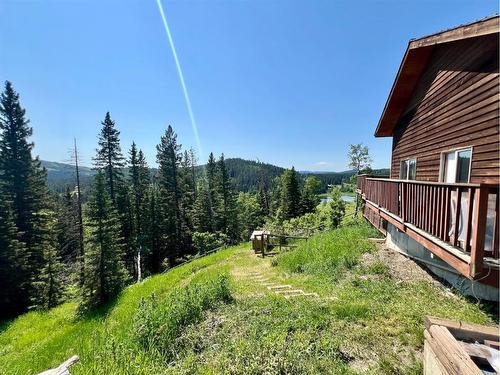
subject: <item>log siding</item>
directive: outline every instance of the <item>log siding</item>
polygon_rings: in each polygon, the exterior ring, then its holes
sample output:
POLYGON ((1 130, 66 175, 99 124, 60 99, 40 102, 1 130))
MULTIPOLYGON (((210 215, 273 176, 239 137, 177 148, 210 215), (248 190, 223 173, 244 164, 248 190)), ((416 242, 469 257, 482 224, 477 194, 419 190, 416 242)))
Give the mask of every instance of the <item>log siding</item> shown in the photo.
POLYGON ((499 43, 497 34, 448 43, 435 48, 420 80, 414 91, 410 100, 395 128, 393 134, 391 178, 399 179, 400 161, 412 158, 417 158, 416 180, 439 182, 442 153, 456 148, 472 147, 470 183, 499 183, 499 98, 499 43))

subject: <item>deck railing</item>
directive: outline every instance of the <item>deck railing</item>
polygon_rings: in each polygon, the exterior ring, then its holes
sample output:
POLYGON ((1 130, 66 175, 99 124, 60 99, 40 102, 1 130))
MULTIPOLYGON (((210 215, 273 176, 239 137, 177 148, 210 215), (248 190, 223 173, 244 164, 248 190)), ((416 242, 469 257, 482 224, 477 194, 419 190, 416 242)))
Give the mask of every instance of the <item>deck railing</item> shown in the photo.
POLYGON ((411 224, 417 228, 447 243, 470 253, 471 257, 471 263, 478 263, 471 268, 471 273, 475 274, 481 271, 482 258, 486 256, 499 258, 498 244, 499 240, 498 210, 499 200, 499 191, 498 186, 482 184, 457 184, 373 178, 365 175, 359 175, 357 183, 358 192, 366 199, 401 219, 405 223, 411 224))

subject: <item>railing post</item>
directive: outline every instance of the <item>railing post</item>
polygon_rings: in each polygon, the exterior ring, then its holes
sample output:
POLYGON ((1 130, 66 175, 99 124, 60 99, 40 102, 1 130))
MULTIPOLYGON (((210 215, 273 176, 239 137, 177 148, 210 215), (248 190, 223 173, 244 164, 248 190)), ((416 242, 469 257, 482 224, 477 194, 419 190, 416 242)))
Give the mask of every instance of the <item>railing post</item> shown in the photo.
POLYGON ((474 211, 472 225, 472 244, 471 249, 470 276, 473 278, 477 277, 483 270, 483 262, 485 239, 485 233, 487 216, 488 200, 489 188, 480 186, 477 190, 474 199, 474 211))

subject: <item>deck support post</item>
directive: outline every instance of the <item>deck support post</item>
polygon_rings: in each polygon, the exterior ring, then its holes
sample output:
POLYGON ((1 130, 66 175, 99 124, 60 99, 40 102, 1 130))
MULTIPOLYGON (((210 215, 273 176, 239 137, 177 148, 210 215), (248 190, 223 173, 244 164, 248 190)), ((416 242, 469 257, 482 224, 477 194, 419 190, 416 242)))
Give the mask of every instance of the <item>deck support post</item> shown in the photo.
POLYGON ((473 221, 471 253, 470 268, 470 277, 475 278, 480 275, 483 270, 483 262, 485 239, 485 234, 487 214, 489 189, 486 187, 481 186, 476 192, 474 196, 474 206, 473 221))

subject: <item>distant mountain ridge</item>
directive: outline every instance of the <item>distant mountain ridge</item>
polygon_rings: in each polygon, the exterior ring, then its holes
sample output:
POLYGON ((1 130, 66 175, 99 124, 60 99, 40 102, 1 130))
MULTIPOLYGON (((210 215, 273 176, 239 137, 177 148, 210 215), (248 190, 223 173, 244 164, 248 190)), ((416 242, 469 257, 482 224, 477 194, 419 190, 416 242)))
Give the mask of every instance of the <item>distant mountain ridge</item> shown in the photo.
MULTIPOLYGON (((262 178, 269 183, 276 177, 281 175, 285 170, 285 168, 262 162, 242 159, 243 158, 229 158, 225 160, 230 176, 237 191, 251 191, 257 189, 262 178)), ((67 186, 71 187, 75 187, 75 173, 73 165, 66 163, 46 161, 41 161, 42 166, 46 168, 49 187, 53 190, 61 192, 65 190, 67 186)), ((326 191, 328 185, 337 185, 348 180, 356 173, 353 169, 348 171, 338 172, 310 171, 299 171, 300 175, 307 176, 313 175, 321 181, 321 185, 322 190, 326 191)), ((92 178, 96 172, 92 168, 84 166, 80 166, 80 173, 81 183, 83 187, 89 185, 92 178)), ((375 175, 389 175, 389 169, 378 169, 371 172, 375 175)), ((197 166, 197 174, 202 174, 204 165, 197 166)), ((156 172, 157 168, 151 168, 152 174, 156 172)))

